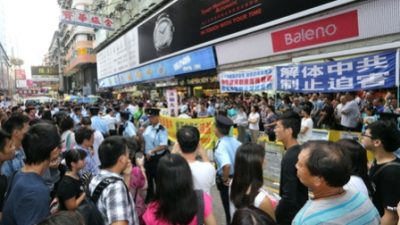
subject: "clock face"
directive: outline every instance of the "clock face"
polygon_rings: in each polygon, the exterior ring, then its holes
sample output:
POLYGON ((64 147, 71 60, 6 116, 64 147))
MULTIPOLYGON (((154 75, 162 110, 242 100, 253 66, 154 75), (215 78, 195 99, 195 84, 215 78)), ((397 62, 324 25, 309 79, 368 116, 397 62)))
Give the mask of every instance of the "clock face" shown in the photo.
POLYGON ((154 29, 153 36, 154 45, 157 51, 159 51, 168 47, 169 47, 172 42, 173 37, 174 27, 171 20, 166 16, 163 16, 157 20, 156 24, 154 29))

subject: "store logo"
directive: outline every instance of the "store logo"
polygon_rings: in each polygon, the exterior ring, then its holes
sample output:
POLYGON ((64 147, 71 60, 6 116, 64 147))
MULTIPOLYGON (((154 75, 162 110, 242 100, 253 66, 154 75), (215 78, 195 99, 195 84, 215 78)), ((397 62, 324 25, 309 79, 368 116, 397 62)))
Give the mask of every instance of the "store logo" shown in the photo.
POLYGON ((357 11, 356 10, 330 17, 282 30, 271 33, 274 52, 284 51, 304 47, 336 41, 359 36, 358 20, 357 11))

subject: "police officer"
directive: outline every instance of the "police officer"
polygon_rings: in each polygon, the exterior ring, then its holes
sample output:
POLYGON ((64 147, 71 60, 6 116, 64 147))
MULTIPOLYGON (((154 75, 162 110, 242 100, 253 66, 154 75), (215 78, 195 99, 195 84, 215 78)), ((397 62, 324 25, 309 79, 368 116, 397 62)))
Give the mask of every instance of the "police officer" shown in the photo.
POLYGON ((91 124, 92 129, 100 131, 103 135, 105 137, 107 137, 109 134, 109 129, 107 123, 101 118, 98 115, 100 108, 96 106, 94 106, 90 108, 91 121, 92 125, 91 124))
POLYGON ((129 119, 130 115, 129 112, 121 112, 120 114, 122 122, 122 135, 125 137, 131 138, 136 136, 136 129, 134 125, 129 119))
POLYGON ((146 128, 143 133, 144 148, 144 152, 146 156, 145 164, 146 174, 148 181, 148 187, 146 199, 146 203, 150 202, 154 195, 154 185, 153 180, 155 183, 156 172, 159 159, 169 151, 167 150, 168 144, 168 134, 166 129, 159 122, 160 110, 155 108, 149 108, 145 110, 145 112, 149 118, 150 124, 146 128))
POLYGON ((219 114, 216 118, 216 125, 215 134, 219 139, 214 150, 214 158, 216 163, 217 169, 216 183, 219 190, 225 213, 226 217, 227 224, 230 224, 231 218, 230 219, 229 202, 229 185, 234 172, 234 161, 236 152, 238 148, 241 144, 236 138, 229 136, 230 128, 234 125, 233 121, 229 118, 219 114))

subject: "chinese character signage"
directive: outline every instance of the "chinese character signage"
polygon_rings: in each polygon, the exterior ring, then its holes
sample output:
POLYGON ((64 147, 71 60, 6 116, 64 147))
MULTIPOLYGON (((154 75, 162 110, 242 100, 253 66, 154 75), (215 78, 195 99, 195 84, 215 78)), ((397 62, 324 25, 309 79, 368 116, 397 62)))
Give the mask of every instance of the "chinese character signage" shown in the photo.
POLYGON ((61 22, 63 23, 82 26, 100 29, 113 30, 114 24, 114 23, 113 19, 95 14, 89 12, 73 9, 62 9, 61 12, 61 22))
POLYGON ((232 72, 226 72, 219 74, 219 78, 220 88, 221 92, 251 92, 271 90, 273 89, 273 70, 270 66, 269 68, 262 68, 255 70, 242 71, 232 72))
POLYGON ((109 82, 109 80, 118 75, 118 80, 120 85, 151 80, 169 77, 178 75, 185 74, 213 69, 215 69, 216 65, 213 47, 204 48, 180 55, 164 60, 154 63, 137 68, 132 69, 104 79, 100 80, 100 87, 107 87, 116 86, 109 82), (109 85, 107 86, 101 86, 103 85, 109 85))
POLYGON ((350 91, 388 88, 396 85, 396 51, 389 51, 382 53, 337 61, 313 64, 304 64, 284 66, 279 66, 276 68, 277 80, 277 89, 282 91, 301 92, 331 92, 350 91))
POLYGON ((177 90, 175 89, 169 89, 166 91, 166 95, 168 107, 168 111, 170 116, 174 117, 178 116, 178 99, 177 90))
POLYGON ((31 66, 31 74, 34 75, 57 75, 59 74, 58 67, 40 66, 31 66))
POLYGON ((260 26, 268 27, 270 22, 281 23, 285 21, 285 17, 313 8, 317 11, 316 7, 323 6, 328 7, 327 3, 335 2, 337 5, 347 3, 349 1, 341 0, 238 0, 203 0, 199 1, 187 0, 176 1, 149 19, 138 27, 139 37, 139 45, 140 63, 144 63, 157 58, 163 56, 205 43, 210 44, 222 41, 221 39, 228 39, 249 33, 255 31, 251 29, 260 26))

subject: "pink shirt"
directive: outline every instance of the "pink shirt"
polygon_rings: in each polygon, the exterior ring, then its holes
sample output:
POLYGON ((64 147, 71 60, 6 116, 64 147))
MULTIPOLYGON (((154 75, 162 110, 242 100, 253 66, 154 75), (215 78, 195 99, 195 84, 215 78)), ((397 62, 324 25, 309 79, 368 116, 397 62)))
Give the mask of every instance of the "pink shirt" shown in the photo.
MULTIPOLYGON (((172 224, 164 220, 160 220, 156 218, 156 211, 158 207, 158 202, 154 202, 149 204, 147 209, 143 216, 143 219, 146 224, 157 225, 170 225, 172 224)), ((204 208, 204 219, 206 219, 212 212, 212 197, 207 194, 203 192, 204 208)), ((197 225, 197 216, 195 215, 191 222, 187 225, 197 225)))

